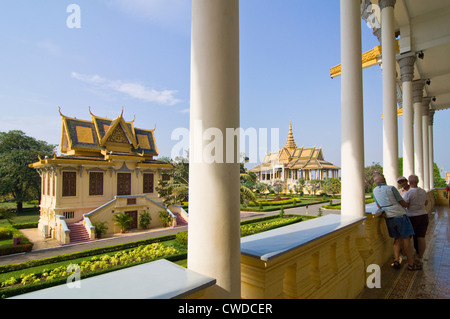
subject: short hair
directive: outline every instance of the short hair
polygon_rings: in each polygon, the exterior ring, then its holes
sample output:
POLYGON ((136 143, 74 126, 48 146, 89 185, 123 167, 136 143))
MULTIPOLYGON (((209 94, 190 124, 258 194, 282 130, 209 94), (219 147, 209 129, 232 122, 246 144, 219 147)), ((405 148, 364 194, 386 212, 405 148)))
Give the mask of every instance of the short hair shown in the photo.
POLYGON ((410 184, 412 183, 417 184, 419 181, 419 179, 417 175, 410 175, 408 178, 410 184))
POLYGON ((385 178, 383 174, 379 173, 375 173, 374 176, 374 181, 377 185, 383 182, 384 182, 385 178))

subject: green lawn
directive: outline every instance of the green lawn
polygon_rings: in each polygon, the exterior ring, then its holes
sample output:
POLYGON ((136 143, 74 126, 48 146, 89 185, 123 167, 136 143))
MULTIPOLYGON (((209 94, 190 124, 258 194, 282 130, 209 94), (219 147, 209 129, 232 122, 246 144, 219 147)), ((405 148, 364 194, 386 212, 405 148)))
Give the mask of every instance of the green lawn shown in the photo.
MULTIPOLYGON (((92 255, 85 257, 71 259, 53 263, 48 263, 37 266, 31 266, 27 268, 18 270, 3 272, 5 273, 0 274, 0 283, 4 282, 13 277, 18 281, 25 276, 34 276, 34 274, 39 274, 44 272, 48 272, 59 267, 66 267, 71 264, 80 264, 84 261, 90 261, 94 256, 98 256, 99 259, 106 255, 111 256, 115 255, 119 252, 131 251, 129 249, 117 250, 106 253, 101 253, 97 255, 92 255)), ((290 223, 298 222, 315 217, 310 216, 288 215, 281 217, 278 215, 266 217, 253 220, 254 221, 248 220, 243 222, 241 227, 248 232, 253 233, 264 231, 289 224, 290 223)), ((173 247, 183 254, 187 253, 187 247, 179 244, 175 238, 174 240, 170 240, 161 242, 164 246, 168 247, 172 246, 173 247)), ((174 262, 184 267, 187 267, 187 259, 182 259, 174 262)), ((8 290, 6 287, 0 290, 0 295, 8 290)))

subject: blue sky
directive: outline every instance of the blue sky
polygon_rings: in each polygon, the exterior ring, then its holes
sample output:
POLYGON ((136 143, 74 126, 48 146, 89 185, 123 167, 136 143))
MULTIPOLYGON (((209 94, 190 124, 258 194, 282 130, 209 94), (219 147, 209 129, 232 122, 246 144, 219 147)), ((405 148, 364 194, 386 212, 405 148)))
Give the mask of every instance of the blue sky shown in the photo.
MULTIPOLYGON (((151 129, 156 125, 156 141, 161 156, 170 156, 172 148, 180 141, 170 139, 176 128, 189 128, 190 62, 190 0, 58 0, 30 1, 2 0, 0 6, 0 131, 19 129, 29 135, 52 144, 60 144, 61 124, 58 107, 64 115, 90 120, 88 106, 95 115, 116 118, 124 108, 124 118, 131 121, 136 116, 135 127, 151 129), (80 7, 81 28, 68 28, 66 22, 71 13, 65 11, 72 2, 80 7)), ((240 0, 241 128, 279 128, 279 145, 284 146, 291 121, 297 146, 324 148, 324 158, 340 166, 340 78, 330 79, 329 69, 340 63, 339 1, 269 0, 240 0)), ((365 160, 367 165, 377 162, 382 163, 382 107, 381 70, 376 66, 364 71, 365 160)), ((446 171, 450 171, 450 154, 447 146, 450 111, 435 112, 435 162, 446 171)), ((362 22, 363 52, 379 44, 370 29, 362 22)), ((400 157, 402 121, 400 117, 399 124, 400 157)))

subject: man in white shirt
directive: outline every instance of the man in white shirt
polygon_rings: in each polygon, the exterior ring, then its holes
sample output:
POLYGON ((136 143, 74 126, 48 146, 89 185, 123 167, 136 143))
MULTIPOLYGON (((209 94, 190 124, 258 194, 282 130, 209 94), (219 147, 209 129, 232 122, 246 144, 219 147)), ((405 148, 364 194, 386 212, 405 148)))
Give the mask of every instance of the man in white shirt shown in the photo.
POLYGON ((408 217, 407 217, 405 208, 407 205, 399 193, 397 189, 393 186, 386 185, 386 181, 384 175, 375 173, 374 180, 377 186, 373 190, 373 197, 378 207, 384 211, 386 217, 385 219, 388 231, 390 237, 394 238, 394 243, 393 247, 394 255, 394 262, 390 265, 396 269, 400 269, 400 251, 402 247, 408 259, 408 270, 419 270, 423 268, 413 262, 413 257, 410 245, 410 237, 414 235, 414 231, 411 223, 408 217))
POLYGON ((416 264, 422 264, 422 260, 426 245, 425 237, 428 225, 428 214, 425 207, 428 203, 426 191, 418 187, 419 180, 417 175, 410 175, 408 179, 409 180, 410 188, 404 197, 404 201, 408 204, 407 211, 407 215, 412 223, 415 235, 413 236, 414 242, 414 246, 417 252, 416 257, 416 264))

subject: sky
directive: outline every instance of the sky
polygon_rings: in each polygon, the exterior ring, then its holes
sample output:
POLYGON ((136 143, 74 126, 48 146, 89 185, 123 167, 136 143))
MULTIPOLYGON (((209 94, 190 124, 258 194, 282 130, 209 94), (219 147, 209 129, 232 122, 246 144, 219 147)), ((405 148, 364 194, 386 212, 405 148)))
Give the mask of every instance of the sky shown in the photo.
MULTIPOLYGON (((65 116, 90 120, 89 108, 97 116, 115 119, 122 111, 126 122, 135 119, 134 127, 152 130, 156 126, 155 135, 160 157, 171 157, 184 138, 173 133, 189 129, 190 87, 190 44, 191 0, 41 0, 1 0, 0 8, 0 131, 21 130, 31 137, 57 145, 58 155, 61 138, 61 117, 58 110, 65 116)), ((340 28, 339 1, 274 0, 240 0, 240 125, 245 130, 267 129, 269 136, 266 147, 269 152, 272 144, 280 147, 285 144, 291 122, 297 147, 322 147, 325 159, 339 166, 341 161, 340 146, 340 78, 330 79, 330 68, 340 63, 340 28), (270 134, 272 129, 278 130, 278 134, 270 134)), ((382 163, 382 74, 379 65, 363 70, 365 149, 365 164, 382 163)), ((443 171, 450 171, 450 151, 448 147, 448 124, 450 120, 450 110, 436 112, 434 124, 435 161, 443 171)), ((368 51, 379 44, 369 27, 362 21, 362 52, 368 51)), ((402 156, 402 121, 399 117, 399 156, 402 156)), ((261 155, 247 165, 250 169, 263 159, 261 155)), ((247 140, 247 147, 241 151, 249 153, 247 140)), ((260 144, 263 136, 257 136, 260 144)))

